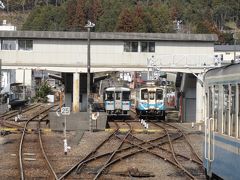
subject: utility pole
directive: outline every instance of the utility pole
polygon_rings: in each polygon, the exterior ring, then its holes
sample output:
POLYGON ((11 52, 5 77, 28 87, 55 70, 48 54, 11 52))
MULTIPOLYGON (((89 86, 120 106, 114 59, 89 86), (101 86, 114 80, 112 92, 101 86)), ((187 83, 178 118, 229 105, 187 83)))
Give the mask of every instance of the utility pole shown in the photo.
POLYGON ((26 85, 25 80, 25 67, 23 70, 23 100, 27 99, 26 98, 26 90, 25 83, 26 85))
POLYGON ((2 84, 2 59, 0 59, 0 90, 1 92, 2 84))
POLYGON ((89 101, 90 100, 89 96, 90 98, 90 75, 91 71, 90 73, 91 68, 90 55, 90 45, 91 31, 91 27, 92 29, 95 25, 95 24, 88 20, 88 23, 84 27, 88 29, 88 37, 87 54, 87 109, 89 120, 89 131, 91 132, 93 131, 92 126, 91 109, 91 105, 89 101))

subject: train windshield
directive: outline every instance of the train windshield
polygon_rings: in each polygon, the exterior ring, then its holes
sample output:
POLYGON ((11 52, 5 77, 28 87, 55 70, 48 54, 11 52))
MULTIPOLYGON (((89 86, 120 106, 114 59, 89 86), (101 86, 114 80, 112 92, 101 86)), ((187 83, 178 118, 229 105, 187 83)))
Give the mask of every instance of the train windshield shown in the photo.
POLYGON ((148 90, 146 89, 142 89, 141 92, 141 99, 144 100, 148 100, 148 90))
POLYGON ((149 93, 149 98, 150 100, 154 100, 155 98, 155 92, 151 91, 149 93))
POLYGON ((122 99, 123 101, 127 101, 130 100, 130 92, 128 91, 124 91, 126 92, 122 92, 122 99))
POLYGON ((106 92, 106 100, 113 101, 114 100, 113 93, 115 92, 111 91, 107 91, 109 92, 106 92))
POLYGON ((115 92, 115 96, 116 100, 120 100, 121 98, 121 92, 115 92))
POLYGON ((156 92, 156 99, 158 100, 162 100, 163 98, 163 90, 161 89, 157 89, 156 92))

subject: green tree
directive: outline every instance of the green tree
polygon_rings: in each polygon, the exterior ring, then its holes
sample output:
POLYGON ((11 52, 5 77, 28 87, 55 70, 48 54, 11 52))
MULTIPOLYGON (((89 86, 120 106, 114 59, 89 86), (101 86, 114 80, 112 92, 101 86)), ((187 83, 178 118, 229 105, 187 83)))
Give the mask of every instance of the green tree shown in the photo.
POLYGON ((34 101, 40 102, 44 102, 46 103, 48 99, 47 96, 48 95, 51 93, 52 93, 52 89, 51 88, 45 80, 45 83, 44 81, 38 89, 36 89, 36 94, 34 98, 33 97, 34 101))
POLYGON ((168 32, 172 32, 173 30, 172 21, 170 15, 169 9, 168 9, 167 5, 155 4, 153 4, 148 10, 149 15, 151 20, 151 28, 152 28, 150 32, 162 32, 160 33, 168 32))
POLYGON ((117 25, 117 21, 120 14, 123 8, 126 8, 133 7, 134 3, 132 1, 126 0, 102 0, 103 12, 99 19, 96 23, 96 31, 103 32, 112 32, 116 30, 117 25))
POLYGON ((66 15, 65 9, 61 7, 57 7, 53 6, 49 5, 51 6, 44 6, 36 8, 29 16, 24 24, 23 23, 22 30, 33 30, 48 31, 46 30, 53 31, 60 31, 65 30, 65 13, 66 15))

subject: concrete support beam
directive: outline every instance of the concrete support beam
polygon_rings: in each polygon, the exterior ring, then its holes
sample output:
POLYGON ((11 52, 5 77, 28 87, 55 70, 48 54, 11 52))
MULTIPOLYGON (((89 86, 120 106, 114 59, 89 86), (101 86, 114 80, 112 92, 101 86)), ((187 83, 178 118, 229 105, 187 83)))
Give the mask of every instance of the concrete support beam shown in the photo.
POLYGON ((204 89, 202 81, 203 77, 203 75, 202 74, 198 74, 197 80, 196 83, 196 123, 198 123, 204 120, 204 98, 205 100, 204 93, 204 89))
POLYGON ((79 84, 80 78, 80 74, 76 72, 76 73, 73 74, 73 107, 72 111, 75 112, 79 112, 79 107, 80 109, 79 104, 79 91, 80 87, 79 86, 80 82, 79 84))

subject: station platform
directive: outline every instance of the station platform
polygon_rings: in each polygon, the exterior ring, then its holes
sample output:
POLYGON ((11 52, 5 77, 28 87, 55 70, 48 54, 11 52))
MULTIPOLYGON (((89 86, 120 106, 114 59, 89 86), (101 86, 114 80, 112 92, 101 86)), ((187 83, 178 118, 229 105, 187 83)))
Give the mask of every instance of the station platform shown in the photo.
MULTIPOLYGON (((87 112, 79 112, 77 113, 71 113, 70 115, 66 116, 66 127, 67 131, 76 131, 80 130, 82 131, 86 131, 90 129, 89 126, 90 126, 89 117, 87 112)), ((49 112, 49 116, 48 116, 50 123, 50 129, 53 131, 63 131, 64 129, 64 122, 65 117, 62 115, 59 116, 56 112, 49 112)), ((99 112, 99 116, 96 121, 94 120, 92 120, 92 128, 95 130, 105 130, 107 123, 107 114, 104 112, 99 112)))

